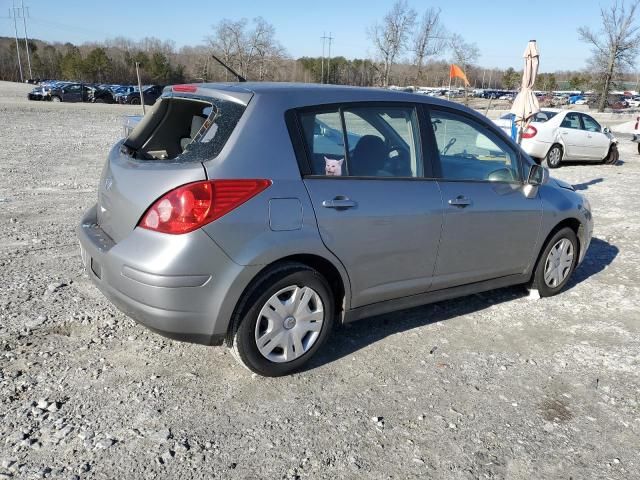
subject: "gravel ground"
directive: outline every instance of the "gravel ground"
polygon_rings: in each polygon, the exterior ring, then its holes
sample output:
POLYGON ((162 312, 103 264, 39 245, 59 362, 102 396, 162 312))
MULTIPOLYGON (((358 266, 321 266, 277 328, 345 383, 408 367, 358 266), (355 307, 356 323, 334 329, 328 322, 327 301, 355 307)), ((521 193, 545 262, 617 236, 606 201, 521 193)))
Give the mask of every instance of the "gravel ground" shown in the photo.
POLYGON ((167 340, 135 324, 106 301, 83 273, 74 229, 83 211, 95 201, 100 170, 110 145, 120 137, 122 115, 137 110, 116 106, 26 102, 26 86, 0 82, 0 479, 61 478, 67 479, 160 478, 472 478, 549 479, 640 478, 640 325, 640 210, 640 164, 635 144, 621 137, 621 160, 617 166, 571 165, 552 172, 590 197, 595 219, 595 236, 586 258, 565 292, 550 299, 531 299, 521 288, 509 288, 374 318, 338 330, 307 371, 286 378, 268 379, 253 376, 237 364, 225 348, 190 345, 167 340))

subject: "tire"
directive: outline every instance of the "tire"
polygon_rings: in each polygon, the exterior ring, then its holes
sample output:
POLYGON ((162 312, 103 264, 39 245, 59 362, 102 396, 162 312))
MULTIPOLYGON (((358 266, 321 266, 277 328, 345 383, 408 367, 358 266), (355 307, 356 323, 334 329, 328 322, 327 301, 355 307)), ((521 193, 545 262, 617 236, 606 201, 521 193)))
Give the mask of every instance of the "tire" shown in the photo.
POLYGON ((97 98, 99 99, 95 99, 94 103, 105 103, 105 100, 101 98, 97 98))
POLYGON ((136 97, 135 97, 131 99, 130 104, 133 105, 140 105, 140 99, 136 97))
POLYGON ((51 99, 52 102, 57 102, 55 103, 61 102, 61 98, 57 96, 52 96, 51 99))
POLYGON ((273 268, 262 275, 245 293, 239 302, 232 321, 232 352, 237 361, 251 371, 264 376, 271 377, 286 375, 300 369, 320 348, 330 334, 334 321, 334 295, 325 278, 317 271, 303 264, 287 263, 273 268), (300 302, 296 308, 295 301, 296 296, 300 302), (303 322, 302 317, 306 314, 308 321, 303 322), (306 307, 308 312, 300 311, 306 307))
MULTIPOLYGON (((610 147, 608 154, 603 160, 602 163, 604 164, 613 165, 617 164, 619 157, 619 152, 616 144, 612 144, 610 147)), ((640 143, 639 146, 640 148, 640 143)))
POLYGON ((538 291, 541 297, 547 297, 555 295, 563 289, 575 269, 578 260, 579 250, 577 238, 575 232, 571 229, 567 227, 561 229, 550 238, 538 259, 534 272, 530 288, 538 291))
POLYGON ((545 158, 545 162, 548 168, 558 168, 562 162, 563 152, 562 148, 559 144, 554 144, 549 150, 545 158))
POLYGON ((640 155, 640 143, 638 143, 637 149, 638 147, 638 152, 640 155))

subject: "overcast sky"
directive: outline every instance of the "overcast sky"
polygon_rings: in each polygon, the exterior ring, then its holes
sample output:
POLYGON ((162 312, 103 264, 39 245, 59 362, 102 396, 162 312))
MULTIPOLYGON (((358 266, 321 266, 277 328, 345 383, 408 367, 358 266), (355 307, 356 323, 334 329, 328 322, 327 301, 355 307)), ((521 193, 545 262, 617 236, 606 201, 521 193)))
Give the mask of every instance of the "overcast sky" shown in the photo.
MULTIPOLYGON (((28 32, 30 37, 51 41, 68 41, 79 43, 121 36, 137 39, 148 36, 174 40, 177 46, 201 44, 211 32, 211 26, 223 18, 237 19, 261 16, 274 25, 278 39, 293 57, 320 56, 322 50, 321 35, 331 32, 334 38, 331 53, 349 58, 371 57, 374 53, 366 34, 367 27, 384 16, 393 4, 393 0, 266 0, 238 0, 221 2, 217 0, 154 1, 104 0, 98 3, 91 0, 25 0, 25 6, 29 6, 28 32)), ((534 1, 502 0, 479 1, 467 0, 415 0, 409 2, 418 12, 431 6, 442 8, 442 20, 448 31, 461 34, 467 41, 477 43, 481 53, 479 64, 485 67, 510 67, 521 68, 523 51, 529 39, 537 39, 541 54, 541 72, 583 68, 590 54, 589 47, 579 41, 576 29, 583 25, 599 28, 599 8, 611 0, 538 0, 534 1)), ((18 6, 22 0, 0 0, 0 36, 14 36, 13 22, 7 18, 14 1, 18 6)))

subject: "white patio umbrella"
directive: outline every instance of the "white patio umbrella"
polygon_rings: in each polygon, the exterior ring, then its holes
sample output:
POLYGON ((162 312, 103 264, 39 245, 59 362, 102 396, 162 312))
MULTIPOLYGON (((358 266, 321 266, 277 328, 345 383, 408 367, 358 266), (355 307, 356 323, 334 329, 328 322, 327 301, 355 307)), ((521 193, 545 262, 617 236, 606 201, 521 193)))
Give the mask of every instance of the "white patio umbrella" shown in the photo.
POLYGON ((534 114, 540 111, 539 103, 532 89, 534 85, 539 65, 539 54, 536 41, 530 39, 524 53, 524 69, 521 89, 514 101, 511 110, 515 117, 514 120, 519 127, 518 140, 519 144, 521 141, 522 133, 530 122, 534 114))

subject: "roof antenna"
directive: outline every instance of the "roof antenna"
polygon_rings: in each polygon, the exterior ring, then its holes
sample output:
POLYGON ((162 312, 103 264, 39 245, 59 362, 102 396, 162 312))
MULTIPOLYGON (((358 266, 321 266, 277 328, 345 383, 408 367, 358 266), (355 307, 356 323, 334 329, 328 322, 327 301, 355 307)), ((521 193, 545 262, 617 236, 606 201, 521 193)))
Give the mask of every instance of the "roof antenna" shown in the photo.
POLYGON ((223 62, 217 57, 213 54, 211 54, 211 57, 215 60, 233 75, 238 79, 238 82, 247 82, 247 80, 242 76, 235 71, 230 67, 223 62))

